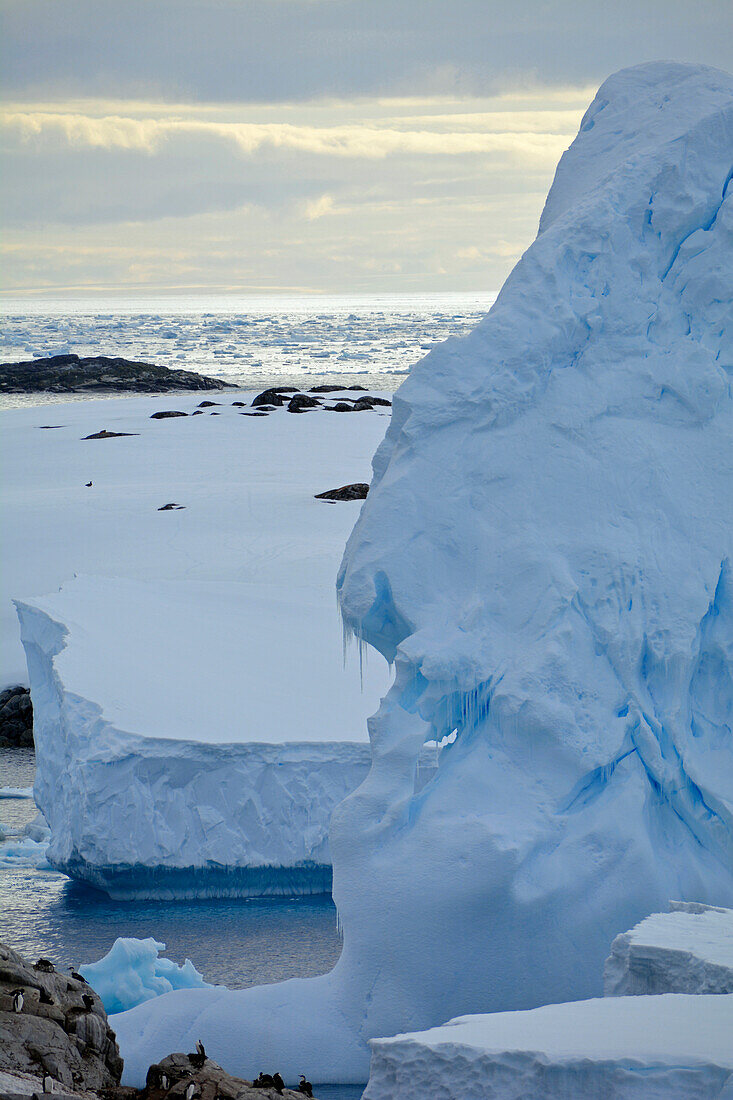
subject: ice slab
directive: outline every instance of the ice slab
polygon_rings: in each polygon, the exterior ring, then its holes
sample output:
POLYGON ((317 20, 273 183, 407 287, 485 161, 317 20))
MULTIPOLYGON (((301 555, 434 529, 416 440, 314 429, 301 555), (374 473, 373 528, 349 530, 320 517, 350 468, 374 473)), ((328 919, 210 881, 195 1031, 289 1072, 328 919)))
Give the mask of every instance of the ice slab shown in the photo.
POLYGON ((606 996, 653 994, 669 992, 695 994, 733 994, 733 910, 694 903, 672 902, 670 912, 650 915, 631 930, 616 936, 604 969, 604 991, 606 996))
POLYGON ((597 1100, 601 1097, 629 1100, 722 1100, 733 1084, 733 996, 696 996, 671 994, 658 996, 600 999, 547 1006, 528 1011, 462 1017, 428 1031, 372 1040, 371 1076, 363 1100, 469 1100, 525 1100, 536 1097, 545 1100, 597 1100))
POLYGON ((160 956, 166 945, 151 938, 117 938, 109 952, 97 962, 85 964, 77 968, 101 998, 106 1012, 112 1014, 124 1011, 153 998, 176 989, 211 988, 188 958, 181 967, 171 960, 160 956))

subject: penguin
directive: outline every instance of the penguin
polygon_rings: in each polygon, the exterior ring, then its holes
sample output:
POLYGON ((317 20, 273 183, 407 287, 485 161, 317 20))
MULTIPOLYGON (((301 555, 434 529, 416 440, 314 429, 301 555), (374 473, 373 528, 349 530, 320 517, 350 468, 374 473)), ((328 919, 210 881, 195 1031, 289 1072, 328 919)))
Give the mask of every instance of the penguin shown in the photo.
POLYGON ((204 1046, 200 1039, 196 1041, 196 1049, 195 1053, 189 1053, 188 1056, 189 1062, 196 1068, 201 1068, 206 1063, 207 1058, 204 1046))
POLYGON ((164 1072, 162 1072, 159 1079, 160 1088, 164 1091, 167 1091, 169 1087, 169 1080, 167 1074, 164 1072))
POLYGON ((186 1100, 192 1100, 193 1097, 196 1090, 196 1085, 195 1081, 191 1080, 186 1087, 184 1095, 186 1100))
POLYGON ((75 980, 85 985, 89 985, 88 984, 85 978, 71 967, 70 968, 71 977, 75 980))
POLYGON ((87 1011, 92 1011, 94 1004, 94 999, 91 995, 84 993, 82 997, 83 1004, 87 1011))
POLYGON ((24 989, 16 989, 11 991, 13 1011, 16 1013, 21 1013, 24 1005, 24 989))
POLYGON ((258 1078, 253 1083, 253 1087, 258 1088, 269 1088, 274 1087, 274 1082, 273 1077, 260 1071, 258 1078))
POLYGON ((54 973, 55 971, 54 965, 46 958, 42 957, 38 959, 33 968, 38 971, 49 973, 54 973))
POLYGON ((284 1081, 278 1071, 272 1076, 273 1085, 278 1095, 282 1095, 285 1087, 284 1081))
POLYGON ((298 1091, 305 1096, 309 1098, 313 1098, 312 1085, 301 1073, 298 1087, 298 1091))
POLYGON ((39 988, 39 1003, 46 1005, 54 1005, 54 1001, 53 999, 44 988, 39 988))

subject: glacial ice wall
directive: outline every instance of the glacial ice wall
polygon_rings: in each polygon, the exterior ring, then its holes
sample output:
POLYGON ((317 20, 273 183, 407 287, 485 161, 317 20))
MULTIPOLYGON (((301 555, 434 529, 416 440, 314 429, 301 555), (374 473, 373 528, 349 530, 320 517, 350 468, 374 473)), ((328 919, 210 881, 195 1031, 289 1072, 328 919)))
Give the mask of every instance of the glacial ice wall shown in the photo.
POLYGON ((603 84, 558 168, 535 241, 517 265, 488 315, 468 337, 446 341, 417 365, 395 397, 390 428, 375 457, 373 485, 347 546, 337 585, 347 628, 396 664, 395 683, 369 724, 373 763, 366 779, 333 813, 330 832, 335 897, 344 931, 343 956, 327 978, 229 994, 187 992, 121 1016, 117 1028, 131 1079, 167 1044, 206 1030, 218 1060, 244 1072, 234 1030, 256 1062, 272 1056, 319 1081, 366 1080, 368 1038, 434 1026, 461 1014, 525 1008, 598 995, 604 957, 614 936, 675 898, 733 905, 733 572, 733 305, 733 77, 705 67, 655 63, 619 72, 603 84), (424 787, 416 782, 418 756, 426 740, 440 745, 437 772, 424 787))

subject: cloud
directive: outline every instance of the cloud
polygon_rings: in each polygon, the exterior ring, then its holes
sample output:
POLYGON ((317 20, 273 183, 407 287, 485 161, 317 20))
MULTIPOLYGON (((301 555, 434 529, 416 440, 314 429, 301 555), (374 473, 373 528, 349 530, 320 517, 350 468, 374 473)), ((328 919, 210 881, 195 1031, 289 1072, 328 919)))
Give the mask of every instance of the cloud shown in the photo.
POLYGON ((26 142, 59 136, 71 146, 126 150, 154 154, 167 142, 178 138, 207 137, 231 143, 243 154, 252 155, 264 147, 292 150, 302 154, 343 158, 376 159, 397 155, 424 156, 457 156, 492 153, 509 154, 519 159, 553 164, 568 145, 570 133, 541 133, 536 128, 527 131, 466 129, 455 131, 449 130, 450 116, 440 116, 441 129, 407 129, 366 123, 320 127, 287 123, 222 122, 195 118, 140 118, 72 113, 10 110, 0 115, 0 124, 4 130, 26 142))
POLYGON ((305 216, 310 221, 315 221, 332 211, 334 207, 334 201, 332 196, 328 194, 324 194, 316 199, 305 203, 305 216))

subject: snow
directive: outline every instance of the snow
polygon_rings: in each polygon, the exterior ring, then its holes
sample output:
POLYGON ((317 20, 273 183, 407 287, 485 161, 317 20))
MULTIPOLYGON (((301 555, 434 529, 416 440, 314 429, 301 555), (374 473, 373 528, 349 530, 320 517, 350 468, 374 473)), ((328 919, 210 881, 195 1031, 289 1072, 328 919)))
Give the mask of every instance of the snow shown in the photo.
POLYGON ((99 961, 79 966, 79 972, 99 995, 108 1014, 121 1012, 174 989, 211 988, 188 958, 182 967, 169 959, 159 957, 166 945, 153 939, 117 938, 109 952, 99 961))
POLYGON ((600 1096, 621 1100, 720 1100, 733 1085, 733 997, 669 995, 599 999, 543 1007, 528 1011, 464 1017, 424 1032, 373 1040, 371 1077, 363 1100, 424 1100, 460 1100, 480 1096, 484 1100, 521 1100, 529 1096, 552 1100, 597 1100, 600 1096))
POLYGON ((613 942, 604 970, 604 991, 606 996, 653 994, 668 992, 695 994, 733 994, 733 910, 718 907, 672 902, 670 913, 657 913, 646 918, 629 931, 618 935, 613 942))
POLYGON ((344 657, 342 628, 332 589, 340 553, 360 503, 325 506, 313 494, 363 476, 387 419, 377 411, 345 417, 318 410, 297 417, 280 408, 266 418, 243 417, 231 402, 253 396, 228 392, 212 415, 151 421, 155 409, 195 410, 202 395, 127 398, 3 412, 5 458, 2 616, 13 666, 17 631, 4 622, 11 595, 19 599, 34 705, 34 734, 38 751, 35 796, 53 831, 48 856, 54 866, 122 898, 328 891, 331 879, 327 832, 331 809, 362 780, 370 764, 365 722, 389 684, 389 666, 376 654, 361 664, 354 651, 344 657), (83 439, 103 427, 136 435, 100 440, 83 439), (170 500, 186 506, 180 511, 158 512, 170 500), (39 431, 48 422, 64 427, 39 431))
MULTIPOLYGON (((270 1056, 321 1082, 366 1080, 369 1038, 430 1028, 461 1014, 516 1010, 597 996, 611 939, 672 898, 733 906, 733 773, 731 648, 733 644, 733 403, 732 230, 733 77, 705 67, 656 63, 619 72, 602 85, 556 175, 537 239, 517 265, 485 320, 465 339, 450 339, 418 363, 395 397, 391 425, 374 459, 373 486, 347 545, 338 585, 347 628, 396 664, 395 682, 369 725, 373 760, 368 777, 333 813, 329 839, 344 946, 338 965, 324 978, 232 993, 193 991, 169 995, 119 1016, 116 1027, 130 1082, 142 1079, 153 1057, 201 1038, 217 1060, 237 1072, 270 1056), (424 742, 441 743, 435 774, 421 787, 415 779, 424 742)), ((621 1014, 627 1002, 609 998, 600 1012, 621 1014)), ((723 1014, 728 1002, 717 996, 709 1010, 723 1014)), ((633 1013, 651 1011, 636 998, 633 1013)))

